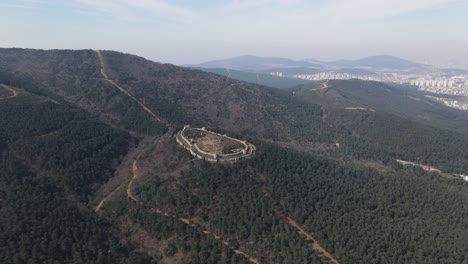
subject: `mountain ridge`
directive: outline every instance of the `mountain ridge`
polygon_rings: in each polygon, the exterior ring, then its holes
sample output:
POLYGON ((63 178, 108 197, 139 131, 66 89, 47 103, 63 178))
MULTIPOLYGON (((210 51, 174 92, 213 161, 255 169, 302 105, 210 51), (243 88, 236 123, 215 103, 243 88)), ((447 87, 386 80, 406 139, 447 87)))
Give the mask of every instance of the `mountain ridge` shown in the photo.
POLYGON ((210 61, 197 64, 187 65, 192 67, 211 68, 227 68, 239 70, 245 70, 262 71, 277 68, 286 68, 305 67, 325 70, 331 68, 376 68, 383 69, 387 68, 400 70, 405 69, 423 69, 427 67, 427 65, 414 62, 394 56, 388 55, 381 55, 369 56, 353 60, 346 60, 324 61, 313 59, 291 60, 291 59, 275 57, 263 57, 247 55, 246 56, 242 56, 225 59, 210 61))
POLYGON ((389 55, 377 55, 375 56, 370 56, 362 58, 355 60, 339 60, 328 62, 329 66, 330 65, 341 67, 354 67, 359 68, 357 67, 374 68, 379 68, 386 69, 384 68, 399 69, 425 68, 425 65, 397 57, 389 55))
POLYGON ((243 56, 235 57, 227 59, 223 59, 205 62, 203 63, 191 65, 186 65, 191 67, 214 68, 226 68, 240 70, 251 70, 255 71, 259 70, 263 70, 275 67, 283 66, 298 67, 302 67, 306 66, 311 67, 318 67, 321 65, 310 63, 305 61, 297 60, 298 61, 285 58, 273 57, 261 57, 250 55, 245 55, 243 56))

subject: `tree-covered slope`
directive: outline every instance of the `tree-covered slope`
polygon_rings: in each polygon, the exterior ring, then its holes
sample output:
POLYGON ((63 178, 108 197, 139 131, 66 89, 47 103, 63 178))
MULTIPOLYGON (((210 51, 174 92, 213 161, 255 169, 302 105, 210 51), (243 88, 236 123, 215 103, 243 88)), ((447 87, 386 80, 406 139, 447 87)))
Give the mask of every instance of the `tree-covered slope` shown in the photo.
POLYGON ((200 71, 152 62, 136 56, 103 50, 103 69, 96 51, 53 51, 0 49, 0 82, 12 86, 18 95, 0 100, 0 263, 325 263, 324 250, 341 263, 463 263, 467 261, 467 183, 448 174, 425 172, 418 168, 400 166, 395 160, 399 158, 432 165, 448 172, 467 173, 468 140, 465 135, 420 122, 357 100, 369 92, 353 96, 333 87, 311 86, 306 90, 285 91, 247 83, 200 71), (212 130, 254 143, 256 151, 252 158, 233 164, 218 164, 196 159, 177 145, 174 136, 183 124, 207 127, 212 130), (284 148, 279 145, 314 152, 310 154, 284 148), (377 169, 367 166, 366 161, 378 163, 377 169), (312 239, 298 234, 301 227, 312 239), (322 245, 320 254, 316 245, 322 245))
POLYGON ((333 108, 341 108, 357 106, 366 107, 376 110, 385 112, 418 122, 425 125, 430 125, 468 134, 468 113, 464 111, 449 108, 424 96, 424 94, 417 91, 399 89, 384 83, 370 81, 352 80, 333 80, 329 82, 329 89, 323 90, 312 90, 319 86, 316 84, 302 86, 301 88, 294 89, 298 95, 311 101, 333 108))
POLYGON ((143 133, 162 133, 167 123, 179 125, 188 124, 217 128, 242 133, 257 134, 265 138, 289 138, 293 134, 299 134, 296 130, 291 130, 292 122, 306 128, 317 131, 321 130, 319 106, 308 104, 299 104, 286 92, 277 91, 274 89, 230 79, 217 75, 179 67, 173 65, 156 63, 137 56, 109 51, 102 52, 107 74, 129 92, 133 96, 145 104, 163 119, 163 123, 154 122, 136 102, 105 81, 100 71, 99 61, 96 52, 91 50, 73 51, 51 51, 11 49, 0 49, 0 82, 15 85, 52 96, 58 96, 126 129, 143 133))
MULTIPOLYGON (((295 229, 285 221, 282 215, 287 215, 298 223, 341 263, 463 263, 466 259, 467 231, 465 227, 468 207, 467 198, 468 186, 460 179, 449 179, 425 172, 418 168, 405 168, 392 161, 383 171, 289 150, 267 144, 260 144, 256 155, 250 160, 231 165, 192 162, 190 166, 175 174, 171 164, 186 164, 189 158, 174 155, 164 164, 154 164, 145 184, 136 189, 141 205, 148 211, 140 213, 149 217, 155 209, 187 219, 238 246, 241 250, 256 258, 261 263, 318 263, 322 261, 295 229)), ((141 162, 142 166, 148 166, 152 155, 148 152, 141 162)), ((173 247, 176 252, 183 252, 183 245, 173 247)), ((109 211, 115 211, 116 204, 108 206, 109 211)))
POLYGON ((277 148, 265 147, 250 164, 267 177, 266 183, 274 199, 278 200, 298 221, 306 226, 343 263, 462 263, 466 261, 467 241, 466 219, 468 210, 467 193, 467 185, 460 180, 448 180, 435 175, 429 175, 418 169, 404 170, 395 165, 395 170, 380 172, 373 169, 343 165, 315 157, 282 150, 277 148))
POLYGON ((113 176, 115 165, 127 151, 133 141, 126 132, 112 128, 101 123, 82 110, 64 103, 59 103, 48 98, 33 95, 14 87, 19 92, 17 97, 0 101, 0 263, 126 263, 130 259, 134 259, 136 264, 148 260, 128 247, 123 247, 118 236, 113 233, 113 228, 83 205, 96 190, 96 185, 106 181, 113 176))
POLYGON ((328 81, 325 89, 320 86, 305 86, 294 90, 294 95, 304 101, 321 104, 323 121, 333 134, 343 153, 361 159, 367 159, 385 161, 392 159, 401 159, 414 161, 440 168, 446 171, 465 173, 468 169, 468 135, 463 131, 467 128, 464 119, 468 117, 465 113, 449 109, 422 97, 413 97, 402 91, 377 82, 352 81, 328 81), (405 117, 414 113, 413 118, 405 117), (422 98, 412 103, 415 99, 422 98))

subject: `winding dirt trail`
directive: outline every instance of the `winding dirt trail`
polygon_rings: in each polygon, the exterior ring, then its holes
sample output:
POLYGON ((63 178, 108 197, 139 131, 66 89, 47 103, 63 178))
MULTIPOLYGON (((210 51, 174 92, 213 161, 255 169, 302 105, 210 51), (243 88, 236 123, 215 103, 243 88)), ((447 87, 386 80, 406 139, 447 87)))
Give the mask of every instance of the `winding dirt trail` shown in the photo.
POLYGON ((1 98, 0 99, 0 100, 9 99, 16 97, 18 94, 19 93, 12 88, 12 87, 2 84, 0 84, 0 86, 12 93, 12 95, 10 96, 5 97, 1 98))
MULTIPOLYGON (((104 60, 101 50, 96 50, 97 55, 99 60, 100 68, 100 72, 104 79, 109 83, 122 92, 130 98, 136 102, 148 113, 157 121, 161 123, 161 119, 150 109, 113 80, 108 77, 104 60)), ((132 201, 138 202, 138 198, 133 194, 132 190, 132 186, 138 175, 138 170, 137 163, 143 151, 143 149, 134 161, 132 166, 132 170, 133 174, 131 179, 127 187, 127 195, 132 201)), ((98 205, 95 210, 97 213, 103 205, 118 189, 120 189, 121 185, 103 199, 98 205)))
POLYGON ((375 110, 370 108, 362 107, 345 107, 345 110, 361 110, 366 111, 375 112, 375 110))
MULTIPOLYGON (((132 187, 133 183, 138 177, 138 162, 144 150, 144 148, 138 155, 133 162, 132 169, 133 176, 128 185, 126 190, 128 198, 135 202, 139 202, 138 198, 132 191, 132 187)), ((257 259, 250 256, 244 252, 234 248, 225 240, 223 240, 219 235, 213 234, 208 230, 205 229, 201 232, 206 235, 213 235, 216 240, 222 241, 224 245, 231 249, 234 253, 242 256, 247 259, 252 263, 256 264, 260 264, 257 259)), ((151 210, 152 212, 163 215, 167 217, 177 218, 181 222, 192 227, 201 227, 193 223, 188 219, 180 217, 177 217, 166 212, 164 212, 157 208, 151 210)), ((98 205, 95 210, 97 212, 111 196, 119 190, 122 185, 121 185, 102 200, 98 205)))
MULTIPOLYGON (((213 235, 215 239, 216 240, 220 241, 226 246, 230 249, 236 254, 240 255, 247 259, 252 263, 256 264, 260 264, 258 260, 252 257, 246 253, 231 246, 228 242, 217 235, 208 230, 204 229, 203 231, 202 229, 202 233, 206 235, 213 235)), ((179 217, 177 219, 185 224, 195 228, 200 227, 199 225, 190 222, 190 220, 185 218, 179 217)), ((176 218, 176 217, 164 212, 163 212, 159 209, 153 209, 152 211, 155 213, 163 215, 167 217, 171 217, 176 218)))
MULTIPOLYGON (((127 187, 127 196, 135 202, 139 201, 138 197, 132 192, 132 187, 133 181, 138 178, 138 161, 144 150, 142 150, 133 163, 132 172, 133 170, 133 176, 127 187)), ((250 256, 244 252, 237 249, 229 245, 227 241, 222 239, 221 237, 211 233, 209 230, 203 229, 202 233, 206 235, 213 235, 216 240, 222 241, 224 245, 231 249, 234 253, 242 256, 246 258, 251 262, 255 264, 259 264, 259 262, 254 258, 250 256)), ((201 227, 191 222, 189 219, 174 216, 166 212, 164 212, 157 208, 153 209, 152 208, 152 212, 163 215, 167 217, 177 218, 181 222, 192 227, 201 227)))
POLYGON ((322 87, 320 88, 311 89, 311 91, 322 90, 329 88, 328 84, 329 80, 326 80, 326 81, 322 83, 322 87))
MULTIPOLYGON (((228 242, 215 234, 213 234, 208 230, 205 229, 201 232, 206 235, 213 235, 216 240, 222 241, 224 245, 231 249, 234 253, 242 256, 246 258, 251 262, 255 264, 259 264, 259 262, 254 258, 250 256, 244 252, 234 248, 234 247, 230 246, 228 242)), ((133 176, 127 187, 127 196, 135 202, 139 201, 138 197, 132 192, 132 186, 133 182, 138 176, 138 161, 140 157, 144 150, 142 150, 133 163, 132 172, 133 170, 133 176)), ((167 217, 177 218, 181 222, 192 227, 201 227, 193 223, 188 219, 174 216, 166 212, 164 212, 157 208, 151 210, 152 212, 163 215, 167 217)), ((109 196, 113 194, 111 193, 109 196)))
POLYGON ((314 239, 312 235, 308 233, 298 224, 293 219, 286 215, 280 207, 278 202, 273 199, 273 198, 263 186, 262 191, 265 195, 268 198, 272 201, 273 205, 279 213, 281 219, 285 221, 291 226, 295 228, 298 232, 300 234, 305 236, 306 238, 306 242, 307 242, 312 245, 311 246, 314 251, 318 252, 318 256, 326 258, 327 262, 335 264, 339 264, 339 262, 327 251, 314 239))
POLYGON ((156 120, 160 122, 161 122, 161 119, 150 109, 140 101, 119 85, 113 80, 109 78, 106 72, 106 69, 103 56, 101 51, 100 50, 96 50, 96 52, 98 56, 101 69, 100 71, 105 80, 136 102, 148 113, 156 120))
POLYGON ((298 232, 298 233, 303 235, 306 237, 306 241, 310 242, 313 250, 317 251, 319 256, 324 257, 326 258, 328 262, 336 264, 340 263, 327 251, 309 234, 305 231, 304 231, 302 227, 297 224, 294 220, 289 217, 285 217, 285 221, 290 225, 295 228, 298 232))
POLYGON ((95 212, 98 212, 107 200, 123 186, 121 185, 120 184, 117 188, 108 195, 102 200, 101 201, 95 209, 95 212))
POLYGON ((132 192, 132 188, 133 182, 137 179, 138 175, 138 168, 137 164, 139 159, 143 152, 143 149, 136 158, 133 163, 132 168, 133 175, 127 187, 127 197, 136 202, 140 201, 139 200, 138 197, 132 192))
POLYGON ((37 136, 39 137, 46 137, 57 134, 59 133, 61 129, 58 129, 58 130, 45 134, 37 136))
MULTIPOLYGON (((126 192, 129 199, 133 201, 138 202, 139 200, 138 198, 132 191, 133 182, 137 179, 138 175, 138 168, 137 163, 142 154, 144 150, 143 148, 133 162, 132 165, 132 177, 129 182, 127 186, 126 192)), ((102 199, 96 207, 94 212, 98 212, 108 199, 112 196, 122 187, 123 183, 122 183, 113 191, 108 195, 102 199)))

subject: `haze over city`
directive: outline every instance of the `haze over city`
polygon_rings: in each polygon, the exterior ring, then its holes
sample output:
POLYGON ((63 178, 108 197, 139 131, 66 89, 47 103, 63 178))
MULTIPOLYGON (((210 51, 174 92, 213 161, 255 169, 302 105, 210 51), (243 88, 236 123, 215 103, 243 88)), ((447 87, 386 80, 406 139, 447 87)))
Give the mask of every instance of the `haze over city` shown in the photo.
POLYGON ((447 66, 466 66, 468 59, 468 37, 466 33, 468 2, 460 0, 425 0, 407 1, 359 0, 355 1, 333 0, 329 1, 281 0, 264 0, 258 1, 236 0, 175 1, 159 0, 91 0, 50 1, 40 0, 7 0, 0 3, 0 23, 7 26, 0 27, 0 47, 9 47, 56 49, 111 49, 137 54, 155 61, 186 64, 249 54, 260 56, 287 57, 293 59, 313 58, 322 60, 351 59, 373 55, 388 54, 423 63, 447 66))

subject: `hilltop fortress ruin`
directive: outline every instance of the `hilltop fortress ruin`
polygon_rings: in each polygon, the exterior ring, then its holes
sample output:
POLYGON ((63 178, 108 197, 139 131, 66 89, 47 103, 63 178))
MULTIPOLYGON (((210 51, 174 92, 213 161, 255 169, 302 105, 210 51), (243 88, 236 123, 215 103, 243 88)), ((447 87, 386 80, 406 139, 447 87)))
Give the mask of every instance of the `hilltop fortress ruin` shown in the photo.
POLYGON ((192 128, 187 124, 182 130, 177 133, 176 138, 177 143, 190 152, 196 158, 212 162, 236 162, 252 155, 255 151, 255 146, 250 143, 230 137, 226 135, 222 135, 208 130, 205 128, 192 128))

